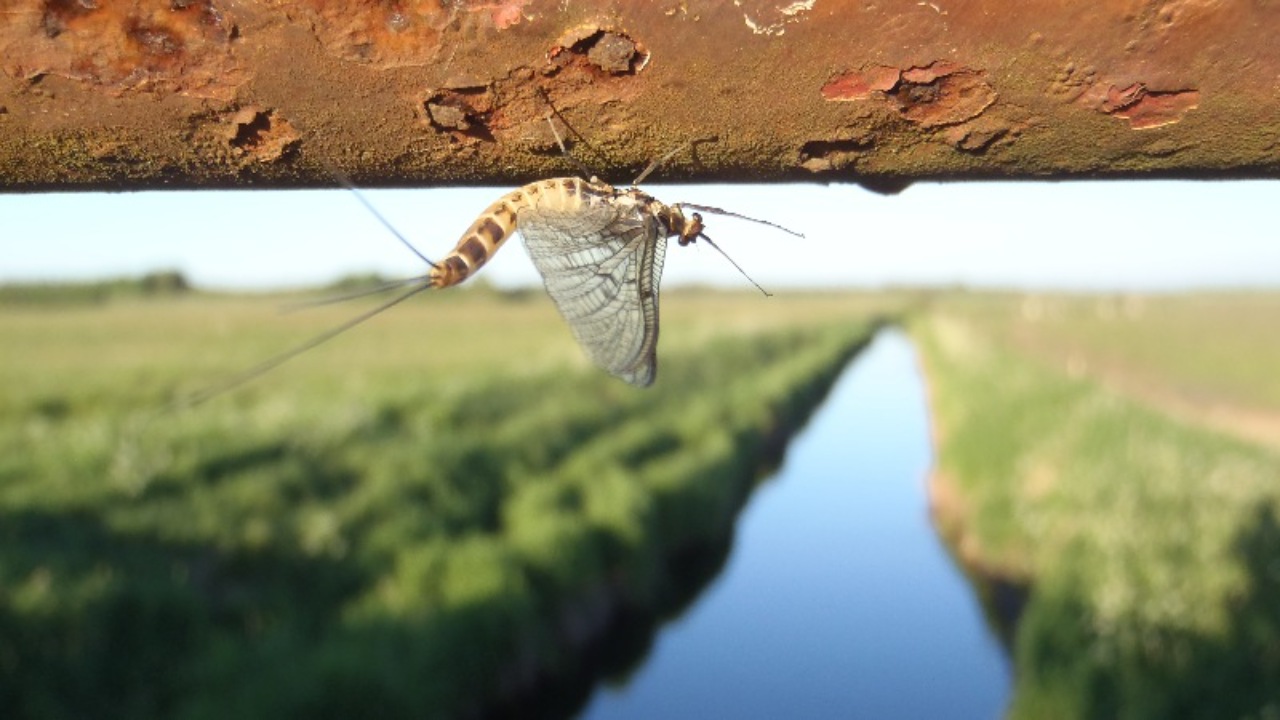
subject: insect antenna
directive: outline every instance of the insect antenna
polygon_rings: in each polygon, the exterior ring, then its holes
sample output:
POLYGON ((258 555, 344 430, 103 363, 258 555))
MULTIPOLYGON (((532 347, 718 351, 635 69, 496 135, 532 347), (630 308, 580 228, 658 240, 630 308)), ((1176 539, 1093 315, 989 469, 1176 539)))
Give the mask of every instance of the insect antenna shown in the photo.
POLYGON ((681 202, 673 204, 675 207, 686 208, 719 215, 736 218, 775 228, 796 237, 805 238, 804 234, 790 229, 775 223, 710 206, 701 205, 690 203, 681 202))
POLYGON ((422 284, 342 323, 286 351, 265 360, 212 386, 193 394, 176 405, 180 408, 193 407, 238 387, 283 364, 293 358, 322 344, 416 295, 433 287, 426 278, 414 278, 422 281, 422 284))
POLYGON ((771 297, 774 295, 767 291, 748 274, 743 269, 739 264, 735 261, 706 234, 699 233, 698 238, 704 240, 727 260, 753 285, 762 292, 765 297, 771 297))

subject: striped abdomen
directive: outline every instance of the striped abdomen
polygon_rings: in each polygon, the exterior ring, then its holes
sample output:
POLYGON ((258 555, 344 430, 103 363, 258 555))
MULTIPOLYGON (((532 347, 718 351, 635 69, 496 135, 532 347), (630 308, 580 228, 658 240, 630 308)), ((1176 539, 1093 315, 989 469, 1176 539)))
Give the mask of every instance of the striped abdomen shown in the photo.
POLYGON ((574 177, 544 180, 528 184, 506 195, 488 207, 476 220, 449 254, 435 264, 429 273, 431 287, 442 288, 461 283, 482 267, 517 229, 517 217, 522 208, 535 207, 571 212, 586 202, 584 193, 609 194, 614 192, 612 188, 600 182, 593 183, 574 177))

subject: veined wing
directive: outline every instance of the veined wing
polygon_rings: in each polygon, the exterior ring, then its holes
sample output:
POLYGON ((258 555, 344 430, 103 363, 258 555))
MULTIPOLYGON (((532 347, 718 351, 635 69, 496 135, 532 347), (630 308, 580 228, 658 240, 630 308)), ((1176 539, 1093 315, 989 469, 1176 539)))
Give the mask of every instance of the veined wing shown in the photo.
POLYGON ((561 208, 532 206, 520 209, 516 225, 551 297, 587 355, 600 367, 634 386, 649 386, 655 378, 658 329, 658 290, 666 243, 656 218, 629 202, 596 202, 586 199, 575 208, 561 208))

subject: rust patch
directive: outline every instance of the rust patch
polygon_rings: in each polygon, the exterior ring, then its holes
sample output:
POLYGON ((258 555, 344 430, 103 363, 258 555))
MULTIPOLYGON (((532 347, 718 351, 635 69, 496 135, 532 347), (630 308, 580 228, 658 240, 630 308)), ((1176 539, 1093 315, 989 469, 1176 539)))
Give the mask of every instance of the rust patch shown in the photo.
MULTIPOLYGON (((651 56, 644 44, 628 33, 616 28, 591 23, 577 26, 563 33, 548 49, 545 64, 538 72, 542 79, 540 85, 555 107, 566 113, 580 107, 588 108, 595 126, 616 129, 630 125, 635 120, 630 116, 629 102, 640 96, 643 85, 634 81, 637 75, 647 67, 651 56)), ((554 142, 541 127, 527 126, 518 142, 537 153, 540 147, 556 153, 554 142)), ((530 118, 540 118, 546 111, 546 103, 540 98, 536 98, 530 118)))
POLYGON ((569 31, 562 35, 547 53, 547 58, 553 67, 558 69, 574 65, 587 67, 595 72, 610 75, 633 75, 644 69, 650 58, 649 51, 622 31, 590 25, 584 25, 569 31))
POLYGON ((447 43, 446 36, 452 34, 457 38, 473 36, 477 30, 505 30, 525 20, 525 9, 533 0, 499 0, 488 2, 476 0, 449 2, 436 0, 267 0, 271 4, 288 13, 301 12, 309 22, 313 32, 330 54, 352 61, 384 68, 427 65, 436 60, 447 43))
POLYGON ((245 107, 226 117, 219 133, 235 156, 244 160, 262 163, 271 163, 284 157, 300 143, 300 134, 289 122, 272 110, 266 110, 254 107, 245 107))
POLYGON ((214 0, 140 0, 128 3, 112 3, 93 0, 42 0, 26 3, 27 10, 10 10, 0 28, 0 50, 4 71, 14 77, 30 80, 48 74, 85 82, 116 94, 132 90, 173 92, 228 101, 248 76, 232 54, 233 43, 239 36, 238 26, 214 0))
POLYGON ((448 133, 457 141, 465 144, 496 141, 491 126, 497 107, 497 103, 493 92, 488 85, 480 85, 440 89, 429 93, 419 106, 428 124, 439 131, 448 133))
POLYGON ((341 2, 326 0, 271 0, 271 4, 290 12, 301 10, 308 20, 315 35, 330 53, 344 59, 384 67, 424 65, 435 59, 440 50, 444 33, 459 11, 451 3, 423 2, 416 0, 348 0, 341 2))
POLYGON ((560 155, 560 151, 546 125, 546 116, 551 106, 566 114, 584 106, 597 125, 612 126, 617 124, 610 119, 626 111, 622 101, 636 96, 641 88, 631 80, 631 74, 615 75, 591 64, 587 52, 590 46, 583 46, 583 54, 564 64, 549 63, 538 70, 520 65, 504 75, 490 79, 461 74, 419 94, 414 109, 424 125, 462 145, 475 146, 480 143, 519 147, 523 152, 560 155))
POLYGON ((1131 129, 1137 130, 1155 128, 1180 122, 1187 112, 1198 107, 1200 95, 1197 90, 1191 89, 1168 91, 1151 91, 1143 83, 1134 83, 1123 88, 1112 85, 1107 86, 1097 107, 1099 112, 1128 120, 1131 129))
POLYGON ((803 144, 799 152, 798 162, 801 167, 813 173, 841 170, 855 164, 862 154, 873 147, 876 139, 874 132, 850 130, 832 139, 810 141, 803 144))
POLYGON ((925 67, 914 67, 903 71, 901 80, 896 87, 887 94, 907 120, 926 128, 953 125, 977 117, 996 101, 998 95, 984 77, 984 73, 943 61, 939 61, 925 67))
POLYGON ((271 188, 333 183, 314 155, 353 166, 365 185, 515 183, 568 168, 549 130, 541 88, 568 122, 601 151, 581 156, 605 175, 624 178, 683 140, 711 133, 724 138, 695 161, 682 152, 667 175, 693 180, 796 179, 795 173, 822 179, 1123 176, 1275 176, 1280 167, 1279 46, 1273 39, 1278 0, 1115 0, 1078 11, 1050 2, 1022 14, 995 0, 928 3, 819 0, 780 36, 751 35, 743 14, 769 26, 792 0, 617 2, 600 3, 506 0, 178 0, 0 0, 0 143, 0 190, 219 187, 235 182, 271 188), (307 131, 308 143, 278 162, 258 164, 220 134, 232 110, 250 105, 273 109, 307 131), (969 69, 998 93, 996 101, 971 120, 938 125, 950 84, 963 77, 956 65, 969 69), (1175 125, 1157 130, 1129 130, 1179 117, 1160 91, 1199 91, 1199 105, 1175 125), (491 110, 448 104, 461 82, 489 88, 491 110), (1109 87, 1122 91, 1138 81, 1157 95, 1109 104, 1110 113, 1100 112, 1109 87), (389 70, 341 59, 330 50, 330 39, 352 56, 376 62, 425 64, 389 70), (221 25, 202 34, 191 29, 201 8, 222 10, 221 25), (874 146, 863 149, 844 132, 851 124, 878 133, 874 146), (571 47, 601 31, 626 36, 595 49, 571 47), (165 87, 224 97, 227 102, 162 91, 165 87), (494 143, 466 137, 478 124, 488 129, 494 143), (1160 23, 1158 8, 1174 8, 1173 23, 1160 23), (140 60, 118 70, 124 50, 140 60), (224 91, 201 87, 201 73, 224 91), (811 176, 799 164, 830 171, 811 176), (779 82, 780 71, 804 83, 779 82))
POLYGON ((907 120, 925 128, 941 127, 959 124, 977 117, 995 102, 998 95, 985 78, 985 73, 947 61, 938 60, 928 65, 901 69, 885 66, 875 66, 841 74, 828 81, 821 89, 822 96, 829 101, 844 101, 879 99, 887 102, 907 120))

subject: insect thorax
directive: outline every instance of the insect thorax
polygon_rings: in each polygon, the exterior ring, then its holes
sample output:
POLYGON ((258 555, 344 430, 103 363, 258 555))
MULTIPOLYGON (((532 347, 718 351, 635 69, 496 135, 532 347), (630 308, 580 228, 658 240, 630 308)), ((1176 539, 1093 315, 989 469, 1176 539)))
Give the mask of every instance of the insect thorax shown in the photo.
POLYGON ((658 220, 664 238, 679 237, 681 245, 686 245, 698 236, 703 228, 700 216, 696 214, 687 218, 679 207, 667 205, 635 186, 624 189, 619 189, 593 176, 588 180, 577 178, 561 178, 528 185, 522 191, 541 185, 551 186, 555 184, 563 187, 568 191, 563 197, 578 199, 584 202, 606 203, 619 207, 631 207, 638 213, 658 220))
POLYGON ((527 209, 573 214, 585 205, 607 204, 623 215, 631 213, 655 220, 663 238, 678 237, 681 245, 691 243, 703 229, 700 216, 695 213, 688 219, 678 206, 669 206, 635 187, 619 189, 594 177, 588 180, 575 177, 566 177, 543 180, 528 184, 504 196, 482 213, 462 237, 452 252, 435 265, 430 273, 434 287, 445 287, 459 283, 480 269, 517 228, 517 220, 521 212, 527 209))
POLYGON ((654 218, 659 222, 664 238, 679 237, 680 245, 686 245, 698 236, 703 228, 700 215, 695 214, 688 219, 678 206, 667 205, 634 186, 620 191, 592 177, 592 185, 612 192, 615 202, 629 202, 635 205, 638 211, 654 218))

